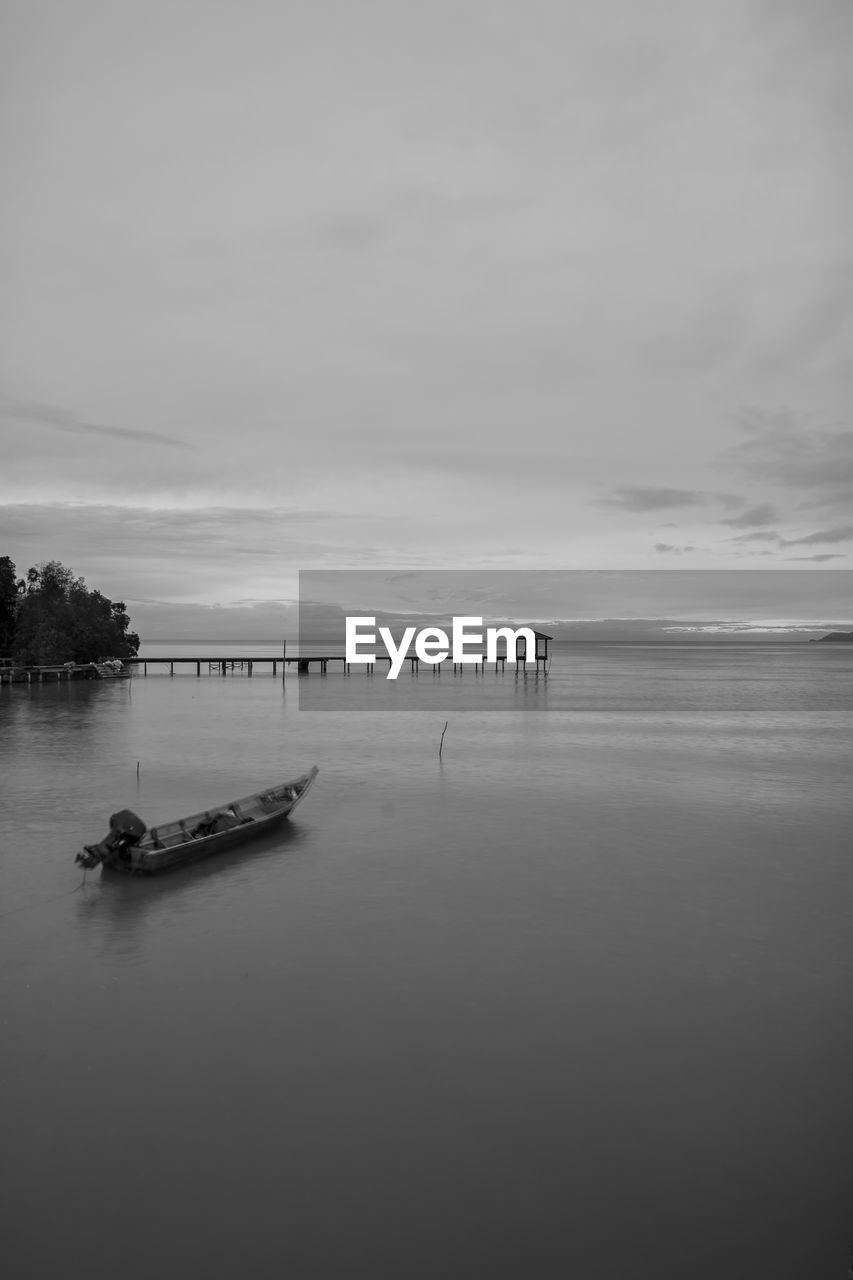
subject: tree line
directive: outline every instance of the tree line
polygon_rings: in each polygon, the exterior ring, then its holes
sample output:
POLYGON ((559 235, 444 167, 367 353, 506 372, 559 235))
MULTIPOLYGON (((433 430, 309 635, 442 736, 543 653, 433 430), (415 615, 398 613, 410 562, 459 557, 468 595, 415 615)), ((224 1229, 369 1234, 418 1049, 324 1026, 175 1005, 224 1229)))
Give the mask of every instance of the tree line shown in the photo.
POLYGON ((0 558, 0 657, 10 658, 16 666, 56 665, 68 662, 85 663, 105 658, 127 658, 137 655, 140 637, 129 630, 130 621, 124 601, 113 602, 98 591, 87 589, 83 577, 75 577, 72 570, 53 560, 29 569, 25 578, 18 578, 14 563, 7 555, 0 558))

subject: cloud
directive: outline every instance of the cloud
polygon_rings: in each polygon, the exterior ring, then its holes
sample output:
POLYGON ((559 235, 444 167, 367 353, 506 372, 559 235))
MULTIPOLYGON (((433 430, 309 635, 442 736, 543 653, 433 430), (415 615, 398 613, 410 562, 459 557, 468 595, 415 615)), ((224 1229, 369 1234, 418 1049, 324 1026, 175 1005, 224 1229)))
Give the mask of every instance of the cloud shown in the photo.
MULTIPOLYGON (((756 627, 804 625, 823 626, 822 619, 833 619, 833 630, 849 616, 853 573, 839 568, 753 572, 738 570, 710 572, 669 566, 654 572, 427 571, 402 576, 391 570, 327 571, 300 575, 299 599, 347 606, 346 612, 374 614, 381 611, 411 618, 411 613, 468 613, 493 619, 540 621, 545 632, 581 639, 619 638, 619 626, 626 628, 623 638, 642 637, 643 628, 670 624, 756 627)), ((229 608, 177 604, 155 590, 138 596, 127 590, 127 576, 134 566, 112 566, 112 581, 92 577, 91 583, 111 597, 126 599, 135 628, 145 641, 177 638, 265 642, 290 632, 296 590, 288 590, 281 573, 276 598, 251 598, 248 589, 232 597, 229 608)), ((217 585, 225 602, 224 580, 217 585)))
POLYGON ((32 564, 58 557, 112 598, 198 601, 279 598, 294 591, 298 568, 307 563, 356 566, 375 563, 380 554, 373 538, 381 531, 381 520, 356 520, 351 514, 317 510, 300 511, 277 508, 208 507, 200 509, 155 509, 88 504, 21 504, 0 505, 0 512, 7 548, 21 573, 32 564))
POLYGON ((597 499, 600 505, 616 507, 632 512, 642 512, 703 505, 713 501, 721 502, 730 507, 741 505, 743 500, 736 495, 731 494, 711 493, 705 491, 659 487, 627 485, 615 487, 610 495, 597 499))
POLYGON ((764 503, 747 509, 735 517, 723 519, 721 523, 732 527, 743 528, 770 524, 778 518, 776 508, 770 503, 764 503))
POLYGON ((729 541, 741 544, 755 542, 770 542, 781 541, 781 537, 778 532, 770 530, 763 530, 739 535, 727 540, 729 541))
POLYGON ((659 543, 655 543, 655 552, 667 554, 667 553, 678 554, 687 553, 695 551, 696 547, 691 545, 679 546, 673 544, 659 543))
POLYGON ((153 600, 132 602, 132 626, 147 644, 168 641, 186 641, 259 644, 269 643, 274 654, 280 652, 283 635, 295 640, 298 633, 298 607, 294 601, 279 601, 249 602, 240 606, 224 606, 189 604, 175 604, 153 600))
POLYGON ((375 608, 390 612, 460 613, 528 620, 572 622, 606 618, 664 618, 703 621, 722 620, 747 622, 756 619, 807 619, 848 616, 851 605, 852 572, 841 570, 709 571, 670 566, 652 571, 534 571, 428 570, 401 577, 392 570, 316 571, 300 575, 301 598, 338 604, 355 613, 372 613, 375 608))
POLYGON ((747 439, 720 455, 731 463, 760 474, 763 480, 780 482, 806 498, 810 505, 835 506, 853 503, 853 431, 821 425, 809 420, 809 415, 788 409, 769 411, 752 408, 741 412, 738 419, 740 429, 747 439))
POLYGON ((806 287, 800 305, 792 311, 774 342, 770 343, 762 363, 771 371, 822 358, 846 363, 850 339, 849 329, 853 304, 853 269, 849 261, 840 256, 816 272, 806 287))
POLYGON ((782 540, 781 545, 785 547, 843 542, 853 540, 853 525, 847 525, 815 532, 802 538, 782 540))
POLYGON ((846 558, 846 554, 840 553, 823 553, 810 556, 787 557, 788 560, 807 561, 820 563, 835 559, 846 558))
POLYGON ((323 249, 330 249, 350 253, 358 253, 373 249, 389 236, 389 227, 383 218, 365 212, 343 211, 322 217, 313 225, 310 236, 314 244, 323 249))
MULTIPOLYGON (((780 472, 817 461, 784 434, 745 432, 736 479, 704 470, 720 446, 720 406, 775 396, 831 404, 847 387, 808 362, 838 342, 851 277, 836 269, 849 249, 844 151, 849 90, 842 76, 841 0, 780 0, 792 13, 787 25, 747 4, 693 5, 510 5, 504 0, 439 6, 333 4, 335 43, 347 56, 330 57, 326 6, 208 6, 189 0, 107 22, 108 6, 24 5, 8 33, 7 170, 15 175, 3 233, 5 327, 0 347, 20 407, 0 456, 0 495, 12 502, 90 501, 162 508, 171 543, 137 518, 53 520, 53 545, 34 527, 27 543, 96 566, 114 549, 115 570, 150 553, 169 586, 192 555, 194 576, 223 599, 234 556, 275 576, 277 560, 341 559, 476 560, 527 556, 529 563, 666 566, 651 543, 675 535, 663 528, 631 538, 629 525, 673 512, 711 566, 733 551, 717 520, 776 497, 780 472), (340 523, 277 519, 263 529, 248 508, 299 506, 340 511, 340 523), (809 348, 784 377, 758 370, 757 357, 792 336, 809 348), (177 525, 166 511, 184 506, 223 511, 206 528, 177 525), (746 466, 753 482, 743 498, 705 490, 739 485, 746 466)), ((794 494, 841 504, 843 445, 835 436, 825 446, 828 479, 794 494)), ((781 526, 786 537, 848 520, 840 507, 781 526)))
POLYGON ((159 444, 174 448, 187 449, 191 447, 187 442, 176 437, 157 432, 92 422, 64 408, 33 402, 6 402, 2 409, 4 416, 13 421, 23 422, 75 435, 94 435, 143 442, 147 444, 159 444))

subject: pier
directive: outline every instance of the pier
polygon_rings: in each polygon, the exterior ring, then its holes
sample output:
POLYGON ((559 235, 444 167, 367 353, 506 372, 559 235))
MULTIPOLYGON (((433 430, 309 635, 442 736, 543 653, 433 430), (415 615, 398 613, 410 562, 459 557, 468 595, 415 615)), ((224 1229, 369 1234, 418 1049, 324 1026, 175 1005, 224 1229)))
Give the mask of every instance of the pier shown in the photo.
POLYGON ((19 667, 14 666, 8 661, 0 661, 0 685, 7 684, 57 683, 70 681, 102 679, 95 664, 81 664, 69 663, 61 665, 50 665, 19 667))
MULTIPOLYGON (((323 675, 339 667, 342 674, 349 676, 355 669, 369 677, 373 677, 378 667, 392 667, 392 657, 386 653, 377 653, 374 662, 350 662, 344 653, 289 655, 285 644, 282 653, 268 656, 221 657, 216 655, 194 656, 133 657, 122 659, 124 671, 118 674, 147 677, 149 666, 155 669, 168 667, 168 674, 174 677, 177 668, 195 668, 195 676, 216 674, 222 677, 239 673, 252 677, 256 667, 270 668, 274 677, 280 667, 283 680, 289 667, 295 667, 298 675, 309 675, 313 667, 323 675)), ((446 658, 443 662, 429 662, 409 653, 402 659, 412 675, 418 675, 423 667, 435 677, 441 677, 443 667, 458 677, 467 672, 484 676, 488 668, 496 674, 504 674, 508 664, 514 663, 515 674, 533 673, 547 675, 549 636, 534 630, 536 641, 535 653, 529 659, 519 643, 514 656, 497 655, 491 663, 482 653, 463 663, 446 658)), ((13 667, 10 659, 0 659, 0 684, 110 678, 114 673, 104 670, 105 663, 67 664, 48 666, 13 667)))
MULTIPOLYGON (((350 663, 342 653, 304 656, 221 657, 217 656, 189 657, 137 657, 124 659, 125 674, 147 677, 149 665, 155 670, 167 667, 169 676, 174 676, 177 668, 195 668, 196 677, 214 674, 221 676, 242 674, 252 677, 256 667, 267 667, 275 677, 280 667, 284 678, 287 667, 295 667, 299 675, 309 675, 312 668, 324 675, 337 668, 348 677, 354 669, 372 678, 378 666, 382 670, 391 666, 392 660, 389 655, 377 655, 374 663, 350 663)), ((0 684, 29 684, 103 679, 93 664, 70 664, 21 667, 0 664, 0 684)), ((446 660, 442 663, 423 662, 416 655, 407 655, 403 661, 413 676, 424 669, 439 678, 443 667, 455 676, 467 672, 484 675, 488 669, 502 674, 513 660, 499 655, 493 663, 487 663, 485 656, 465 663, 446 660)), ((541 659, 535 662, 518 659, 513 663, 517 674, 529 671, 545 672, 546 668, 541 659)))
POLYGON ((277 673, 278 666, 282 666, 283 671, 285 661, 292 661, 280 654, 272 657, 229 657, 225 658, 217 656, 145 657, 136 657, 124 659, 124 664, 131 669, 133 674, 138 674, 141 667, 143 676, 148 676, 148 666, 156 667, 169 666, 169 676, 174 676, 176 667, 195 667, 195 676, 200 677, 204 668, 206 674, 216 673, 224 677, 229 672, 244 672, 251 676, 255 666, 263 665, 271 666, 273 676, 277 673))
MULTIPOLYGON (((299 674, 309 675, 312 668, 318 668, 321 675, 337 668, 345 675, 351 675, 353 667, 368 676, 373 676, 376 667, 391 667, 392 658, 386 654, 377 655, 374 663, 350 663, 344 654, 321 654, 302 656, 289 656, 221 657, 217 656, 185 657, 138 657, 125 659, 123 663, 137 674, 148 675, 148 668, 169 667, 169 676, 174 676, 176 667, 194 667, 196 677, 215 673, 222 676, 238 673, 245 674, 251 677, 258 666, 269 668, 274 676, 281 666, 283 678, 288 667, 295 667, 299 674)), ((496 673, 505 671, 508 660, 506 656, 498 656, 493 664, 488 664, 485 655, 466 663, 446 661, 442 663, 423 662, 416 655, 407 655, 404 659, 412 674, 417 674, 422 667, 440 677, 442 666, 453 669, 453 675, 462 674, 464 669, 484 674, 487 668, 493 668, 496 673)), ((515 660, 516 671, 546 669, 542 658, 526 663, 523 657, 515 660)))

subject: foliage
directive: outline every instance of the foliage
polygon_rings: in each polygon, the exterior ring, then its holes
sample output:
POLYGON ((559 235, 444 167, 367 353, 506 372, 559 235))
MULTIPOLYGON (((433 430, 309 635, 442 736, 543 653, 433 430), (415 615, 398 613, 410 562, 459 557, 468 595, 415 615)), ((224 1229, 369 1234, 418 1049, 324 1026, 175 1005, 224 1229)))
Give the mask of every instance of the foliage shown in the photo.
POLYGON ((12 648, 15 630, 15 621, 18 593, 18 585, 16 579, 15 565, 8 556, 1 556, 0 561, 0 655, 7 654, 12 648))
POLYGON ((13 599, 8 586, 15 581, 15 568, 8 556, 0 559, 0 649, 11 652, 14 662, 20 665, 53 665, 72 661, 83 663, 106 657, 127 658, 137 654, 140 637, 129 630, 130 621, 124 601, 113 602, 96 590, 86 589, 84 578, 75 578, 72 570, 55 561, 49 561, 29 570, 26 579, 15 584, 13 599), (8 600, 8 614, 12 624, 7 634, 3 633, 3 603, 8 600))

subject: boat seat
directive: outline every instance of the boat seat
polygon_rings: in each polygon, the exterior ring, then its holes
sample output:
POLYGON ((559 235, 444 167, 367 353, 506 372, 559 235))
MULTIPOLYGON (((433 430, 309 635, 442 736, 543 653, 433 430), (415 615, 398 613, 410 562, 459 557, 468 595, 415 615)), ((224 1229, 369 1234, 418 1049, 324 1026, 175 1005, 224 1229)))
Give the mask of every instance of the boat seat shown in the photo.
POLYGON ((183 842, 190 842, 193 838, 192 834, 187 829, 184 820, 180 820, 179 824, 183 842))
POLYGON ((152 828, 150 832, 153 848, 156 850, 161 849, 165 847, 163 843, 160 839, 156 828, 152 828))
POLYGON ((234 802, 226 807, 237 817, 241 825, 245 825, 253 821, 253 817, 245 815, 241 807, 238 803, 234 802))

